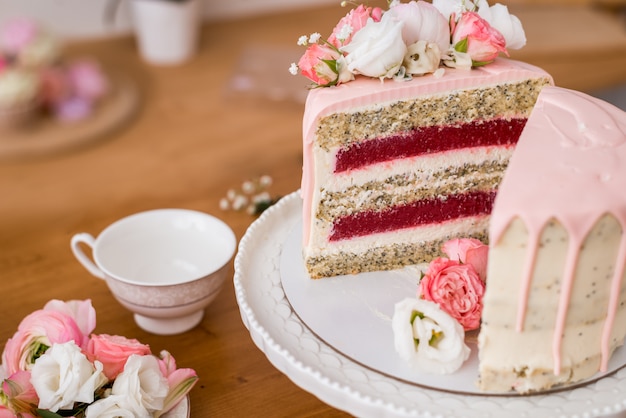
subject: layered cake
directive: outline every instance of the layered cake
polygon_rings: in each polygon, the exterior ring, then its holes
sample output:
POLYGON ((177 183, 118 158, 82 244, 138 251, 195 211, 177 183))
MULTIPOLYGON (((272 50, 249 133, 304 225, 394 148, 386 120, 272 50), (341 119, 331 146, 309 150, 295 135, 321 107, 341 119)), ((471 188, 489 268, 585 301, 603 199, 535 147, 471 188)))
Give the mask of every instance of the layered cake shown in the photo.
POLYGON ((301 37, 298 43, 309 46, 299 62, 292 64, 292 74, 302 73, 314 82, 307 99, 303 123, 304 157, 302 185, 303 210, 303 242, 305 265, 311 277, 316 278, 396 268, 428 261, 439 254, 441 245, 450 238, 463 235, 486 241, 488 218, 502 174, 541 88, 552 83, 551 77, 540 68, 499 57, 526 44, 520 21, 501 5, 489 6, 486 1, 434 0, 432 4, 424 1, 391 2, 388 11, 361 5, 346 13, 326 40, 317 33, 301 37))
POLYGON ((311 278, 393 269, 433 260, 416 283, 428 276, 440 289, 429 289, 440 301, 417 292, 417 299, 396 305, 393 322, 397 349, 402 358, 415 359, 412 352, 433 351, 472 327, 443 327, 422 308, 432 303, 451 317, 472 307, 463 294, 472 292, 474 308, 482 310, 479 339, 479 386, 484 392, 537 391, 582 380, 607 367, 610 356, 626 335, 626 284, 623 278, 626 255, 626 174, 621 164, 626 158, 626 114, 613 106, 580 93, 554 87, 550 76, 539 68, 498 56, 511 44, 511 33, 500 33, 517 25, 505 8, 491 8, 483 1, 434 0, 434 6, 424 2, 393 3, 388 12, 360 6, 347 14, 326 42, 313 35, 303 43, 313 43, 296 67, 315 82, 306 103, 303 125, 303 258, 311 278), (475 269, 468 260, 472 248, 484 247, 489 242, 488 268, 475 269), (387 43, 381 48, 376 41, 384 38, 387 43), (469 290, 467 283, 482 284, 469 290), (444 34, 438 14, 443 15, 444 34))
POLYGON ((623 276, 626 253, 626 167, 626 113, 611 105, 581 93, 555 87, 546 87, 542 91, 523 132, 499 190, 490 220, 490 249, 481 329, 479 337, 480 385, 483 390, 500 392, 512 389, 522 392, 541 390, 556 385, 579 381, 607 368, 608 360, 615 348, 623 343, 626 332, 626 281, 623 276))
POLYGON ((540 69, 524 63, 500 58, 490 65, 469 70, 447 69, 441 77, 429 76, 400 82, 361 78, 336 87, 311 91, 307 99, 303 124, 304 158, 302 185, 305 265, 313 278, 396 268, 428 261, 439 254, 441 245, 452 237, 469 236, 485 240, 489 216, 498 185, 529 114, 542 87, 551 83, 551 77, 540 69))

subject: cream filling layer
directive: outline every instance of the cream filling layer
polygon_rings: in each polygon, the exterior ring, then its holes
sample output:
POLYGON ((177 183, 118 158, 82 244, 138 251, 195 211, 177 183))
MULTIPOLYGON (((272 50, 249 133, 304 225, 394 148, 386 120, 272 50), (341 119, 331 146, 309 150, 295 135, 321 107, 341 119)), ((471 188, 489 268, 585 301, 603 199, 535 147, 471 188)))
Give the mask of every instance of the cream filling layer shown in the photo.
POLYGON ((489 217, 486 216, 460 218, 453 221, 392 231, 392 233, 380 233, 344 240, 329 242, 327 238, 331 227, 327 225, 319 233, 312 235, 309 245, 304 247, 304 256, 311 257, 337 255, 341 253, 350 253, 359 254, 364 253, 374 247, 383 247, 406 243, 421 243, 428 244, 429 242, 449 239, 460 236, 465 236, 473 232, 483 232, 487 229, 489 217))

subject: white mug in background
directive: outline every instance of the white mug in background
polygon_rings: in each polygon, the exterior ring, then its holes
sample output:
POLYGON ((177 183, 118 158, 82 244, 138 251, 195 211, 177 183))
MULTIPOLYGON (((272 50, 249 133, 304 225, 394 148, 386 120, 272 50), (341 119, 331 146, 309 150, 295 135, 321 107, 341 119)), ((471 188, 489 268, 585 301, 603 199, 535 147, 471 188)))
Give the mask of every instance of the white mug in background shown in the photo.
POLYGON ((194 327, 201 321, 205 309, 215 298, 223 286, 228 270, 228 263, 236 250, 236 239, 232 230, 222 221, 205 213, 183 209, 158 209, 139 213, 120 219, 106 228, 95 238, 87 233, 78 233, 71 238, 71 248, 78 261, 93 275, 106 281, 110 290, 119 303, 134 313, 135 322, 143 329, 154 334, 170 335, 184 332, 194 327), (84 253, 82 246, 90 246, 93 260, 84 253))

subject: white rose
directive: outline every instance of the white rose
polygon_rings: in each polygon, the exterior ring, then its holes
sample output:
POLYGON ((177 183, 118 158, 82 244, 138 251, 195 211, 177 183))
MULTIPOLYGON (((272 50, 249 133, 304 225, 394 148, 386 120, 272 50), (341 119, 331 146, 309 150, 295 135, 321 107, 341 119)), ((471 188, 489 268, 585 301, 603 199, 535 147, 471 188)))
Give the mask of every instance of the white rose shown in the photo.
POLYGON ((120 395, 118 404, 122 408, 134 412, 139 416, 143 416, 145 410, 150 413, 162 410, 164 402, 169 390, 167 379, 162 374, 159 367, 157 359, 151 355, 140 355, 132 354, 128 359, 123 370, 116 378, 111 390, 111 395, 120 395))
POLYGON ((88 406, 85 412, 85 418, 125 418, 150 417, 149 411, 143 411, 143 414, 136 415, 133 411, 130 411, 120 406, 123 402, 124 396, 118 395, 113 395, 100 399, 88 406))
POLYGON ((436 43, 429 43, 425 40, 421 40, 408 47, 406 56, 403 62, 407 73, 415 75, 421 75, 435 72, 439 66, 441 55, 439 48, 436 43))
POLYGON ((396 304, 392 321, 392 326, 394 334, 394 346, 401 358, 409 363, 411 367, 423 372, 437 374, 449 374, 459 369, 463 363, 469 356, 470 350, 464 343, 464 331, 461 325, 434 302, 421 299, 408 298, 396 304))
POLYGON ((500 4, 496 4, 490 7, 486 0, 479 0, 477 13, 491 25, 495 29, 501 33, 505 39, 507 48, 512 49, 521 49, 526 43, 526 36, 520 20, 515 16, 510 14, 507 6, 500 4))
POLYGON ((39 408, 46 409, 55 412, 61 409, 72 409, 75 402, 91 403, 94 399, 94 392, 108 380, 102 373, 103 365, 98 361, 92 364, 73 341, 64 343, 52 345, 46 352, 36 360, 31 371, 31 381, 39 398, 39 408))
POLYGON ((375 22, 370 18, 365 26, 356 33, 349 44, 340 49, 347 53, 346 58, 347 67, 350 72, 376 78, 390 78, 394 76, 401 66, 406 52, 406 47, 402 38, 402 29, 403 23, 395 20, 391 14, 385 13, 379 22, 375 22))
POLYGON ((390 8, 388 12, 393 15, 396 20, 404 22, 402 32, 404 41, 406 45, 411 45, 419 41, 426 41, 437 45, 440 51, 447 51, 450 46, 450 29, 448 20, 444 17, 442 13, 431 4, 421 0, 407 3, 398 4, 390 8))

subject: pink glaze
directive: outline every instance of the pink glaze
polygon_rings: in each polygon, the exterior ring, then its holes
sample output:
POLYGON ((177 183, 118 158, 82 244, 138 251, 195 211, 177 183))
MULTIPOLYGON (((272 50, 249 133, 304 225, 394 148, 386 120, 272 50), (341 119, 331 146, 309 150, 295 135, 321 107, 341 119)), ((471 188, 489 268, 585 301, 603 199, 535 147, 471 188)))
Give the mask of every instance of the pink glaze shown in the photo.
MULTIPOLYGON (((600 217, 607 213, 613 214, 626 232, 626 120, 626 113, 609 104, 581 93, 556 87, 546 87, 541 92, 536 106, 528 121, 499 189, 490 222, 490 242, 496 243, 513 218, 518 217, 524 221, 529 233, 529 251, 520 293, 518 309, 518 331, 522 330, 526 312, 528 293, 540 234, 546 223, 553 217, 567 229, 570 240, 553 338, 554 373, 559 374, 561 365, 561 336, 564 330, 579 248, 590 230, 600 217)), ((623 235, 612 283, 611 298, 603 331, 601 345, 602 357, 601 370, 606 370, 609 356, 610 336, 617 310, 619 293, 626 257, 626 233, 623 235)))
POLYGON ((320 118, 339 111, 353 110, 387 102, 413 98, 423 95, 437 94, 455 90, 494 85, 539 77, 550 77, 546 72, 537 67, 517 61, 499 58, 492 64, 470 70, 446 69, 442 77, 437 78, 432 75, 414 78, 410 81, 399 81, 387 80, 383 82, 373 78, 359 77, 353 81, 334 87, 311 90, 307 98, 303 120, 303 170, 301 188, 301 193, 303 200, 303 240, 305 246, 309 240, 310 211, 314 184, 314 165, 312 150, 317 123, 320 118))

